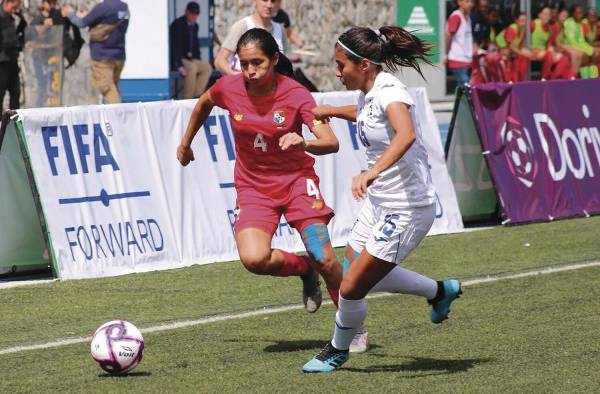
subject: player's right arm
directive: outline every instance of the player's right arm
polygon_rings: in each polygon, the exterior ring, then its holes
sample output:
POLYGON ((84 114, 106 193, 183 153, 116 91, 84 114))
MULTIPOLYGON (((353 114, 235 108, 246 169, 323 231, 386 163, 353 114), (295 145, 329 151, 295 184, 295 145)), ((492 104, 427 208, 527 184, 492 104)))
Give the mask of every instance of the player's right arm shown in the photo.
POLYGON ((335 117, 351 121, 356 121, 357 113, 357 109, 356 105, 338 106, 333 106, 325 104, 325 105, 316 106, 312 111, 314 115, 317 119, 322 120, 326 119, 330 117, 335 117))
POLYGON ((206 91, 199 99, 194 108, 184 135, 177 150, 177 158, 180 163, 185 166, 195 159, 191 145, 194 138, 201 125, 205 122, 215 104, 211 96, 210 91, 206 91))
POLYGON ((223 47, 221 47, 218 52, 214 60, 215 68, 219 71, 224 75, 231 75, 235 73, 230 66, 229 60, 233 52, 223 47))
POLYGON ((242 19, 233 24, 229 30, 224 40, 222 41, 221 46, 215 58, 214 64, 216 69, 224 75, 232 75, 237 73, 232 68, 230 64, 230 60, 236 49, 237 43, 240 37, 248 30, 244 19, 242 19))

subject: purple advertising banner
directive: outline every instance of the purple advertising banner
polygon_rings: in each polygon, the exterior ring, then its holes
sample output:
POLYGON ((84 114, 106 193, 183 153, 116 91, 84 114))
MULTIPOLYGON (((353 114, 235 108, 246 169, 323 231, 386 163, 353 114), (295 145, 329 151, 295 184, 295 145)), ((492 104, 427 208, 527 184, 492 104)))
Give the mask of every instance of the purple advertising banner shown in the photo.
POLYGON ((526 82, 514 84, 494 83, 475 86, 472 90, 473 105, 477 116, 481 141, 486 159, 508 223, 550 220, 563 217, 589 215, 600 211, 600 79, 541 82, 526 82))

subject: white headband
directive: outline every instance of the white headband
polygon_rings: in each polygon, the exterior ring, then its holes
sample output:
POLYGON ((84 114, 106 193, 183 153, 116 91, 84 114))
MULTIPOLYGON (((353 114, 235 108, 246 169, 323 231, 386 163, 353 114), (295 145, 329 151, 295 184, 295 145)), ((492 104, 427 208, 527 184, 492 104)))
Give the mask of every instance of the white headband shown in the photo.
POLYGON ((345 45, 339 40, 337 40, 337 44, 340 46, 345 50, 356 57, 362 59, 364 59, 375 65, 381 66, 383 64, 380 62, 376 62, 372 60, 358 54, 353 51, 345 45))

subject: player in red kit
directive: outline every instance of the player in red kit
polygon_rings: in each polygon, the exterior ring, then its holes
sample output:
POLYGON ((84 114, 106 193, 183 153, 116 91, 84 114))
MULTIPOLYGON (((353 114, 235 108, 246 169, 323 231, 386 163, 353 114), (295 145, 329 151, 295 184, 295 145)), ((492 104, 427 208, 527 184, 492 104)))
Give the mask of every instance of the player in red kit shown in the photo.
POLYGON ((242 35, 236 47, 242 69, 240 74, 222 77, 198 100, 177 152, 177 158, 184 166, 194 159, 191 143, 197 131, 205 121, 215 105, 228 110, 235 137, 237 156, 234 175, 237 198, 235 234, 240 259, 247 270, 256 274, 278 276, 301 276, 303 283, 303 299, 307 311, 315 312, 321 304, 321 293, 319 285, 319 273, 323 276, 330 294, 336 305, 342 273, 341 265, 337 260, 330 242, 327 225, 334 214, 324 201, 319 189, 319 179, 314 170, 314 159, 306 153, 318 155, 338 152, 338 141, 328 124, 316 120, 311 110, 317 105, 308 90, 287 75, 292 75, 291 62, 280 53, 276 42, 267 30, 251 29, 242 35), (300 233, 310 257, 299 256, 271 247, 271 240, 279 224, 282 213, 290 225, 300 233), (302 124, 306 124, 316 138, 306 141, 302 135, 302 124))

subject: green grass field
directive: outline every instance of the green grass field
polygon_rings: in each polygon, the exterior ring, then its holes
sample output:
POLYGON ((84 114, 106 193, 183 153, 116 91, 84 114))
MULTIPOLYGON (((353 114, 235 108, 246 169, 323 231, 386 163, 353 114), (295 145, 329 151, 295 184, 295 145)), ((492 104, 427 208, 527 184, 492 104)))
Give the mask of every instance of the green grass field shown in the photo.
MULTIPOLYGON (((143 362, 127 377, 106 376, 92 361, 87 343, 0 355, 0 393, 27 392, 316 392, 600 392, 600 266, 466 286, 464 295, 454 306, 450 321, 435 326, 428 321, 428 307, 423 300, 403 295, 372 299, 367 323, 373 344, 369 353, 353 356, 338 373, 323 375, 303 375, 300 367, 330 338, 335 310, 329 304, 313 315, 297 310, 145 334, 146 350, 143 362)), ((301 296, 299 279, 260 277, 246 273, 238 262, 96 280, 74 281, 1 289, 0 350, 88 335, 105 320, 126 319, 143 328, 171 322, 250 311, 269 306, 297 304, 301 296)), ((577 262, 600 260, 600 217, 429 237, 406 263, 406 267, 440 278, 454 276, 462 279, 519 272, 577 262)))

